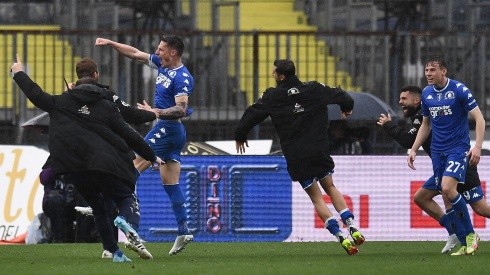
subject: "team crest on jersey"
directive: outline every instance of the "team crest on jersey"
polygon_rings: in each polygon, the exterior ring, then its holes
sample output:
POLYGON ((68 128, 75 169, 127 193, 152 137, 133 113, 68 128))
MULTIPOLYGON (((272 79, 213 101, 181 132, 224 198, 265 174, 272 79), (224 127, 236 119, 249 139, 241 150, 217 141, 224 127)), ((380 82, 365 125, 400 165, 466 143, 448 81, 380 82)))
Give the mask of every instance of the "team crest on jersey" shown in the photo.
POLYGON ((298 92, 300 91, 296 88, 295 87, 291 88, 287 91, 288 95, 288 96, 296 94, 300 93, 298 92))
POLYGON ((174 78, 176 76, 176 72, 174 71, 169 71, 168 74, 171 78, 174 78))
POLYGON ((453 91, 447 91, 444 96, 444 99, 453 99, 455 96, 453 91))

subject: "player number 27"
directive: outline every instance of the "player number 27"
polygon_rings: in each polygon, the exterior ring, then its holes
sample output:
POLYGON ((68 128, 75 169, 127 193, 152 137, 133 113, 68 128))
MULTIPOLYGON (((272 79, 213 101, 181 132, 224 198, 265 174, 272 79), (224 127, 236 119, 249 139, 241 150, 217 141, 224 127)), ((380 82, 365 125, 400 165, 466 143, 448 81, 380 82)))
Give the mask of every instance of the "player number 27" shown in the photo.
POLYGON ((449 164, 447 168, 446 167, 446 171, 456 173, 460 167, 462 165, 459 162, 449 161, 449 164))

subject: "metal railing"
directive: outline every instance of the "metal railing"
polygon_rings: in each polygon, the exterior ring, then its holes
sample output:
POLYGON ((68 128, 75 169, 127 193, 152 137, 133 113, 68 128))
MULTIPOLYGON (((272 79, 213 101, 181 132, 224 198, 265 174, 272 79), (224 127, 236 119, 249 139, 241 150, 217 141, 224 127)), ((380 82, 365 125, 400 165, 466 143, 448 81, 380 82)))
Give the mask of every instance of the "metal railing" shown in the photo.
MULTIPOLYGON (((487 120, 490 120, 490 96, 487 90, 490 84, 486 68, 489 64, 488 34, 482 33, 353 32, 338 33, 332 32, 233 32, 197 32, 175 33, 185 38, 186 49, 183 60, 195 78, 195 90, 189 101, 195 113, 186 120, 190 139, 232 139, 234 125, 248 105, 257 99, 266 88, 275 85, 271 75, 273 61, 278 58, 291 58, 297 65, 298 76, 303 80, 317 80, 331 86, 339 85, 348 89, 372 93, 391 105, 393 109, 398 109, 398 89, 404 85, 415 85, 424 86, 424 62, 431 55, 437 54, 445 56, 449 66, 449 76, 459 80, 467 85, 473 92, 487 120)), ((70 81, 75 81, 74 65, 80 57, 90 57, 97 60, 101 74, 100 82, 111 86, 125 100, 131 104, 145 100, 153 102, 155 73, 145 66, 121 56, 110 47, 94 47, 96 37, 105 37, 129 44, 147 52, 154 52, 161 36, 158 32, 102 31, 21 30, 17 31, 0 31, 0 120, 17 126, 39 112, 25 101, 17 88, 10 79, 8 71, 16 53, 21 53, 32 77, 53 93, 61 93, 64 88, 63 77, 70 81)), ((270 136, 269 127, 264 127, 256 137, 270 136)))

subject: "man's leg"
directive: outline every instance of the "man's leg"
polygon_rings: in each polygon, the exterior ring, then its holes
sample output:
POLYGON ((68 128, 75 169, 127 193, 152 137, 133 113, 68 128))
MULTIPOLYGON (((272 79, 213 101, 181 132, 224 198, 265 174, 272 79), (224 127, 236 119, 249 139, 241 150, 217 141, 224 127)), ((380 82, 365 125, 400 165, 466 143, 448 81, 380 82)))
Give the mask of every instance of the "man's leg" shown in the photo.
MULTIPOLYGON (((442 226, 447 230, 448 234, 447 240, 445 245, 441 251, 441 253, 447 253, 453 250, 458 243, 458 238, 455 232, 454 228, 455 224, 452 218, 452 207, 448 201, 444 200, 447 210, 446 215, 440 206, 432 199, 436 196, 440 194, 439 191, 426 188, 422 187, 417 190, 414 196, 414 203, 425 212, 434 219, 442 226)), ((434 184, 433 188, 436 188, 434 180, 432 176, 425 184, 434 184)))
POLYGON ((332 213, 326 205, 323 199, 321 191, 318 185, 316 180, 312 181, 308 180, 306 181, 300 182, 303 187, 305 191, 308 195, 318 215, 322 220, 325 224, 325 228, 333 235, 335 236, 349 255, 355 255, 358 251, 357 247, 351 244, 350 240, 345 236, 340 227, 337 221, 334 217, 332 213))
POLYGON ((340 215, 343 222, 348 228, 350 234, 356 245, 360 245, 365 242, 365 238, 360 232, 354 225, 354 216, 348 208, 343 196, 333 183, 333 176, 330 174, 319 180, 320 184, 325 192, 329 195, 333 205, 336 210, 340 215))
POLYGON ((115 178, 108 178, 104 187, 103 194, 107 197, 114 201, 117 206, 118 214, 114 221, 114 225, 120 229, 126 236, 129 242, 130 243, 125 246, 138 253, 139 256, 144 259, 152 259, 153 257, 149 251, 147 250, 133 225, 137 227, 139 226, 139 205, 133 188, 129 187, 127 183, 115 178))
POLYGON ((105 176, 101 176, 101 173, 93 173, 85 171, 87 172, 70 174, 66 180, 74 184, 78 191, 86 201, 93 211, 93 214, 97 229, 101 237, 104 250, 106 250, 113 254, 113 262, 130 262, 131 260, 125 256, 118 246, 104 205, 104 198, 101 194, 102 189, 105 184, 107 184, 105 176))
POLYGON ((173 246, 169 252, 170 255, 175 255, 182 251, 186 246, 189 243, 193 240, 193 236, 190 232, 187 225, 187 210, 185 204, 185 198, 179 185, 180 171, 181 167, 179 162, 169 161, 160 167, 160 173, 164 189, 170 199, 175 217, 178 227, 178 236, 177 236, 173 246))
MULTIPOLYGON (((450 201, 455 214, 455 218, 456 228, 464 228, 465 233, 466 237, 466 254, 473 254, 478 247, 478 236, 475 234, 464 198, 457 191, 457 185, 458 183, 456 179, 450 176, 442 176, 442 190, 443 196, 446 196, 450 201)), ((457 251, 454 255, 459 255, 461 251, 457 251)), ((464 251, 464 245, 462 242, 462 248, 464 251)))

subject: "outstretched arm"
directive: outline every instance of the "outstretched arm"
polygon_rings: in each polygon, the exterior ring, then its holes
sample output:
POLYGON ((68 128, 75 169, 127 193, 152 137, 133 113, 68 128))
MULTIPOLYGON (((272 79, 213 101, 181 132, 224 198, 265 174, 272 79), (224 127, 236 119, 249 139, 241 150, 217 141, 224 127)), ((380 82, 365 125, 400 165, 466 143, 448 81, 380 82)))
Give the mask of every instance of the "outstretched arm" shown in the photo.
POLYGON ((148 105, 146 101, 143 102, 143 104, 137 102, 138 108, 149 111, 154 112, 157 116, 157 118, 164 119, 178 119, 187 116, 188 102, 188 96, 187 96, 182 95, 175 98, 176 104, 176 106, 174 106, 164 109, 152 108, 148 105))
POLYGON ((150 54, 145 52, 143 52, 136 48, 129 45, 116 42, 108 39, 102 38, 97 38, 95 44, 97 46, 102 46, 106 45, 111 47, 118 51, 121 54, 134 60, 147 64, 149 63, 149 58, 150 54))
POLYGON ((43 91, 41 87, 32 80, 24 71, 24 67, 22 63, 18 54, 17 55, 17 59, 15 63, 11 67, 11 71, 13 75, 14 80, 29 100, 37 107, 48 112, 55 107, 54 100, 54 96, 51 95, 43 91))

